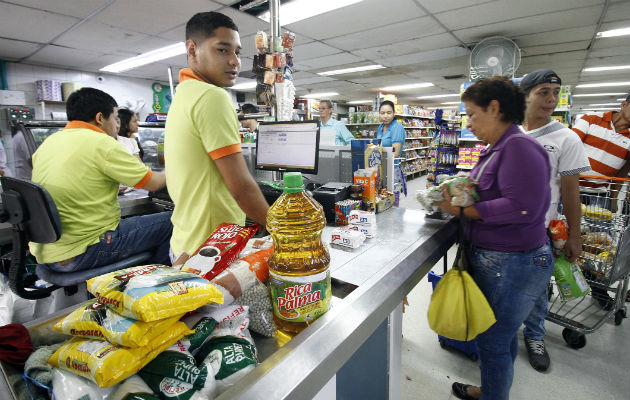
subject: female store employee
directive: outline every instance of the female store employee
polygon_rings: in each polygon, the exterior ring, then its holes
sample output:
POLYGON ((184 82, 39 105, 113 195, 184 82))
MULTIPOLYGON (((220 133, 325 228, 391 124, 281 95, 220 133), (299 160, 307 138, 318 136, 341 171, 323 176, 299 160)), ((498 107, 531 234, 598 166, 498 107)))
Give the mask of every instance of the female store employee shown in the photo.
POLYGON ((387 147, 393 147, 394 153, 394 157, 400 157, 404 146, 405 136, 405 131, 403 126, 398 121, 394 120, 395 115, 393 102, 387 100, 380 104, 379 111, 380 121, 382 122, 378 128, 377 133, 377 139, 381 139, 382 146, 387 147))

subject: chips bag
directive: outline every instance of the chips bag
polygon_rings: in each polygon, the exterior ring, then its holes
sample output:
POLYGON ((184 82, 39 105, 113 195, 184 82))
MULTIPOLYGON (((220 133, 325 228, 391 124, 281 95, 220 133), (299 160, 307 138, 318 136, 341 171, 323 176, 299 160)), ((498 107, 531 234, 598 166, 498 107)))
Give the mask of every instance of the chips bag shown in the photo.
POLYGON ((553 244, 554 252, 556 253, 564 248, 567 240, 568 240, 568 230, 566 225, 564 221, 560 220, 551 220, 549 226, 549 230, 553 244))
POLYGON ((220 292, 209 282, 192 273, 179 270, 161 265, 147 265, 124 269, 99 276, 87 281, 87 289, 101 302, 123 316, 147 322, 173 317, 196 309, 211 302, 223 303, 223 298, 220 292))
POLYGON ((194 332, 187 329, 185 325, 181 324, 169 329, 157 337, 146 346, 135 348, 127 348, 104 341, 87 339, 75 337, 71 339, 59 348, 47 362, 52 366, 73 372, 94 382, 100 387, 110 387, 122 381, 132 375, 162 352, 184 336, 194 332))
POLYGON ((206 279, 211 280, 229 266, 238 256, 241 251, 246 245, 249 239, 256 233, 258 226, 254 225, 243 227, 236 224, 222 223, 213 233, 183 265, 182 270, 194 273, 200 275, 206 279))
POLYGON ((103 304, 94 299, 82 305, 73 312, 52 327, 56 331, 70 335, 93 339, 107 340, 111 343, 127 347, 140 347, 145 346, 165 331, 172 328, 176 324, 183 324, 179 320, 183 314, 152 322, 139 321, 119 315, 103 304))

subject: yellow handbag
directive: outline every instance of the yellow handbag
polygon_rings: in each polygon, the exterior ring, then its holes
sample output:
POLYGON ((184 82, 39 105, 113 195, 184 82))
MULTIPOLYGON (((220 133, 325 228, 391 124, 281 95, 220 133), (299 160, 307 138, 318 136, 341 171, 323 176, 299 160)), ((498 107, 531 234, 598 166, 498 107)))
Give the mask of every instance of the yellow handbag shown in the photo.
POLYGON ((464 251, 463 230, 460 223, 459 235, 460 243, 453 269, 447 272, 438 283, 432 295, 428 311, 428 319, 430 328, 438 334, 447 338, 462 341, 469 341, 475 339, 479 334, 484 332, 492 326, 496 321, 494 313, 487 300, 466 269, 468 265, 464 251))

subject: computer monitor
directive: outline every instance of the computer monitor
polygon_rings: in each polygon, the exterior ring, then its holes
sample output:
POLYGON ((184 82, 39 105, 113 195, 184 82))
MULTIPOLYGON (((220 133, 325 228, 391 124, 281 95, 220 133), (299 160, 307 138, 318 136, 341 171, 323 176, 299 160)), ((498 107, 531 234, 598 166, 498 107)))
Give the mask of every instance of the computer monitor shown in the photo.
POLYGON ((256 169, 286 172, 299 172, 316 175, 318 171, 320 129, 317 121, 287 121, 285 122, 263 122, 259 124, 256 145, 256 169))

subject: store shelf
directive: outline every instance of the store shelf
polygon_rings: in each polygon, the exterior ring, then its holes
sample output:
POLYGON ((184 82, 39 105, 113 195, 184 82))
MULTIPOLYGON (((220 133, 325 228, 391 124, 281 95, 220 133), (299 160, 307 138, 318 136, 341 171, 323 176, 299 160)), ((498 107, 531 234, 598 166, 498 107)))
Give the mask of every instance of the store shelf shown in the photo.
POLYGON ((427 170, 427 168, 422 168, 414 171, 406 172, 405 171, 405 176, 413 175, 427 170))
POLYGON ((418 159, 425 158, 425 156, 418 156, 416 157, 408 158, 404 160, 404 162, 409 161, 410 161, 418 159))
POLYGON ((425 146, 423 147, 418 147, 406 149, 407 148, 403 149, 403 151, 418 150, 427 149, 431 147, 429 146, 425 146))
POLYGON ((461 169, 467 170, 471 170, 473 167, 474 166, 458 165, 460 164, 456 165, 456 168, 461 169))
POLYGON ((433 136, 423 136, 419 137, 406 137, 406 140, 421 139, 433 139, 433 136))
POLYGON ((434 126, 404 126, 405 129, 436 129, 436 127, 434 126))
POLYGON ((347 123, 346 126, 371 126, 380 125, 380 123, 347 123))
POLYGON ((417 116, 415 115, 399 114, 394 115, 397 117, 406 117, 413 118, 430 119, 434 119, 434 117, 430 116, 417 116))
POLYGON ((458 138, 458 142, 480 142, 482 141, 476 138, 458 138))

